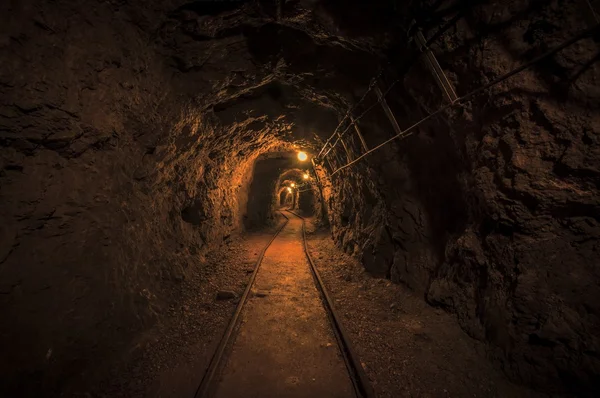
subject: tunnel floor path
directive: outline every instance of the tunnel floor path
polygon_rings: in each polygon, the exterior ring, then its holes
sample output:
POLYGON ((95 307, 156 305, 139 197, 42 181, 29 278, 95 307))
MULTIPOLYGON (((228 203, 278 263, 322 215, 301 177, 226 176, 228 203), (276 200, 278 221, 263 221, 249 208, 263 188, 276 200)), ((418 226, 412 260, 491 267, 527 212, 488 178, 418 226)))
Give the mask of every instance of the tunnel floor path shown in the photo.
POLYGON ((223 369, 214 395, 219 398, 248 397, 354 397, 353 387, 326 313, 303 250, 302 229, 302 219, 288 213, 289 221, 267 251, 259 270, 250 296, 241 315, 239 330, 223 369))

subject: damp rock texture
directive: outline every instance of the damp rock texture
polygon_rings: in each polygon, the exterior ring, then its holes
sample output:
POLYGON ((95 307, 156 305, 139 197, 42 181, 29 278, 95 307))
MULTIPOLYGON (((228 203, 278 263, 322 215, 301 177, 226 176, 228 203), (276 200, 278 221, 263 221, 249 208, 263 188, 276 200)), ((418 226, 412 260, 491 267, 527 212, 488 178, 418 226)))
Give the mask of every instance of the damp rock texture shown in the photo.
POLYGON ((384 37, 344 38, 324 7, 312 14, 313 3, 286 6, 287 24, 275 24, 274 9, 252 2, 117 1, 84 3, 66 0, 55 2, 30 0, 3 3, 1 7, 0 129, 0 309, 5 318, 0 327, 0 367, 2 395, 51 395, 89 381, 127 348, 132 338, 158 321, 179 294, 179 285, 191 268, 209 273, 202 256, 244 230, 244 220, 254 217, 251 192, 255 159, 266 153, 291 150, 292 141, 307 148, 317 134, 327 134, 337 124, 337 110, 351 101, 354 89, 361 91, 376 67, 377 51, 384 37))
MULTIPOLYGON (((551 390, 570 390, 580 394, 592 394, 600 388, 600 341, 595 331, 600 329, 599 285, 600 245, 600 159, 599 68, 597 64, 598 34, 582 40, 466 102, 464 107, 443 113, 419 126, 412 136, 389 145, 360 165, 331 177, 325 190, 334 240, 348 252, 359 257, 368 271, 409 287, 433 304, 455 313, 460 324, 471 337, 488 343, 488 356, 516 381, 551 390)), ((463 17, 431 46, 459 96, 466 94, 538 56, 589 28, 586 8, 574 1, 534 2, 512 1, 480 5, 463 9, 463 17)), ((407 127, 448 103, 425 64, 417 61, 405 74, 391 73, 383 78, 386 87, 393 86, 386 97, 401 127, 407 127)), ((359 123, 370 147, 396 134, 383 111, 365 116, 359 123)), ((330 168, 324 164, 321 174, 325 180, 330 168)))
MULTIPOLYGON (((599 386, 600 365, 598 287, 600 143, 599 139, 597 40, 588 37, 465 103, 462 108, 442 113, 418 127, 410 137, 393 142, 353 166, 331 176, 331 171, 364 152, 364 146, 353 128, 348 126, 344 142, 313 167, 298 163, 294 153, 301 147, 313 157, 351 107, 367 95, 352 114, 356 117, 378 100, 369 84, 374 75, 402 129, 444 104, 444 98, 411 38, 419 27, 428 38, 458 13, 459 18, 430 45, 458 94, 464 95, 593 25, 593 14, 576 0, 447 1, 363 3, 319 0, 255 1, 110 0, 92 2, 25 0, 0 4, 0 313, 0 396, 51 396, 81 389, 98 378, 131 347, 134 338, 158 323, 181 294, 181 283, 191 274, 213 273, 204 258, 246 230, 272 224, 275 210, 284 204, 329 223, 333 240, 374 274, 408 286, 429 302, 453 312, 466 334, 487 344, 490 359, 516 381, 548 389, 587 392, 599 386), (285 186, 303 182, 304 171, 311 171, 310 193, 296 191, 286 197, 285 186)), ((381 106, 376 106, 357 122, 369 149, 396 134, 381 106)))

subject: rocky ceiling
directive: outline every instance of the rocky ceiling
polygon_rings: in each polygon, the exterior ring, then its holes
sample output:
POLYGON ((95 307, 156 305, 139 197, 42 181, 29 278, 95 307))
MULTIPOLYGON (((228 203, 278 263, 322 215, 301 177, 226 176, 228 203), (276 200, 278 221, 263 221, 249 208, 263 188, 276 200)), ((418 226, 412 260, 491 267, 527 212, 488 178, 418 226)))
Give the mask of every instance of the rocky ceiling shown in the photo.
MULTIPOLYGON (((0 393, 50 397, 93 381, 179 298, 181 283, 193 269, 205 274, 213 272, 202 256, 226 244, 246 228, 269 223, 283 172, 304 167, 292 156, 298 148, 314 153, 383 67, 385 85, 399 81, 387 98, 401 125, 408 126, 443 102, 443 96, 408 40, 419 26, 431 38, 439 27, 453 21, 431 46, 458 93, 468 93, 592 25, 593 15, 578 0, 428 1, 259 0, 255 1, 97 0, 11 0, 0 3, 0 310, 7 321, 0 324, 0 393)), ((600 364, 598 285, 600 159, 597 38, 587 38, 476 98, 463 109, 431 120, 408 140, 388 146, 354 168, 329 179, 327 164, 316 165, 316 198, 298 199, 331 225, 332 236, 339 247, 359 258, 369 272, 407 286, 432 304, 450 311, 469 335, 486 343, 488 354, 513 380, 546 389, 589 391, 597 387, 600 364)), ((390 138, 393 131, 385 114, 378 107, 359 123, 370 147, 390 138)), ((351 154, 361 151, 356 137, 348 141, 351 154)), ((345 155, 341 150, 330 158, 338 166, 345 155)))
MULTIPOLYGON (((346 110, 356 97, 361 95, 382 61, 383 52, 389 47, 391 39, 385 25, 378 25, 379 32, 337 20, 338 16, 319 2, 281 2, 281 8, 277 11, 276 2, 215 2, 203 2, 187 4, 170 11, 168 19, 161 24, 156 33, 172 67, 178 71, 177 77, 184 80, 180 89, 195 97, 204 109, 213 109, 221 123, 228 124, 250 117, 268 116, 268 120, 280 120, 281 115, 296 125, 298 138, 312 139, 311 133, 327 137, 335 126, 337 117, 341 110, 346 110), (215 96, 203 97, 209 91, 215 92, 215 96)), ((356 14, 364 8, 354 4, 356 14)))

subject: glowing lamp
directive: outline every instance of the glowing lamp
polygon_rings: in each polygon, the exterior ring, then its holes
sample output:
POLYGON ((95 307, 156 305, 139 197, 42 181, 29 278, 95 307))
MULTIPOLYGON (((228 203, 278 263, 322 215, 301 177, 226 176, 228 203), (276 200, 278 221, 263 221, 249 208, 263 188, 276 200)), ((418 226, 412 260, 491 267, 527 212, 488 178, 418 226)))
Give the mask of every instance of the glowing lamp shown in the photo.
POLYGON ((295 183, 291 183, 291 187, 294 188, 295 187, 295 183))
POLYGON ((287 190, 290 194, 292 191, 293 190, 289 187, 288 186, 287 190))
POLYGON ((304 175, 303 173, 303 177, 306 181, 309 177, 309 176, 306 172, 304 175))
POLYGON ((304 152, 300 151, 297 156, 300 161, 306 161, 308 159, 308 155, 304 152))

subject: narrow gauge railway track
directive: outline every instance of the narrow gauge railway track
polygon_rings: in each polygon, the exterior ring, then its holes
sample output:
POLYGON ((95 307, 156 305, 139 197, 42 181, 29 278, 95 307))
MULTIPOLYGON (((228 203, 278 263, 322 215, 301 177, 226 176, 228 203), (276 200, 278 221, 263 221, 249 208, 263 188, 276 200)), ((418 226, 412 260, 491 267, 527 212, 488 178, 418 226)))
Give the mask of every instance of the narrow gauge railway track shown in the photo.
MULTIPOLYGON (((302 223, 302 244, 304 253, 309 264, 309 268, 331 326, 353 387, 354 393, 357 398, 371 398, 375 396, 367 377, 341 323, 317 269, 309 253, 306 239, 305 218, 291 211, 287 210, 288 214, 300 219, 302 223)), ((286 220, 262 250, 258 258, 247 286, 214 353, 195 395, 195 398, 207 398, 212 396, 215 391, 217 375, 226 362, 226 353, 235 341, 239 330, 240 316, 247 302, 266 252, 288 223, 291 218, 282 212, 280 212, 286 220)))

